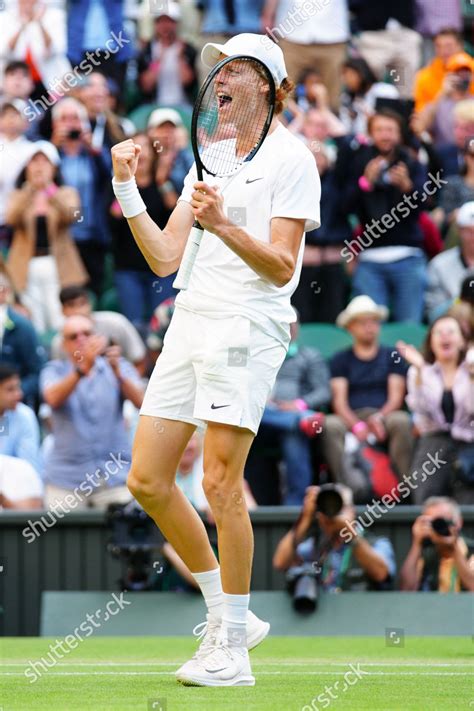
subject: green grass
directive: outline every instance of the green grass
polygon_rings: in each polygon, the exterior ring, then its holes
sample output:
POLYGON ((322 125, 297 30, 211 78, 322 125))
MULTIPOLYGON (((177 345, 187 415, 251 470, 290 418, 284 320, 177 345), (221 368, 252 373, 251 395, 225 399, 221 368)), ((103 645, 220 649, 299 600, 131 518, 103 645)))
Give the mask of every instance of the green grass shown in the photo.
POLYGON ((330 708, 351 711, 442 711, 474 708, 472 638, 405 638, 404 647, 386 647, 385 639, 356 637, 352 638, 272 637, 250 654, 256 682, 255 688, 209 688, 183 687, 175 681, 173 671, 192 654, 194 646, 190 639, 171 637, 89 637, 34 683, 24 676, 26 665, 48 653, 52 639, 8 638, 0 641, 2 666, 0 672, 0 708, 4 711, 133 711, 153 709, 167 711, 233 711, 239 703, 238 711, 277 711, 330 708), (351 665, 367 673, 354 683, 354 673, 349 678, 351 684, 343 692, 344 676, 351 665), (329 686, 333 699, 328 695, 318 701, 317 696, 324 693, 329 686))

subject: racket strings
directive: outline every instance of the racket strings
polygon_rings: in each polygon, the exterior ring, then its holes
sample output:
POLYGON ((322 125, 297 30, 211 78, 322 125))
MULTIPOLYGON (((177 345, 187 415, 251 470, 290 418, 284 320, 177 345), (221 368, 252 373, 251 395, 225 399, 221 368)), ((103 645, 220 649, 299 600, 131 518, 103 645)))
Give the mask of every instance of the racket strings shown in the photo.
POLYGON ((271 110, 268 81, 258 65, 250 59, 237 59, 226 63, 207 88, 201 98, 197 116, 197 134, 199 154, 205 170, 212 175, 224 176, 234 174, 245 161, 251 158, 265 135, 271 110))

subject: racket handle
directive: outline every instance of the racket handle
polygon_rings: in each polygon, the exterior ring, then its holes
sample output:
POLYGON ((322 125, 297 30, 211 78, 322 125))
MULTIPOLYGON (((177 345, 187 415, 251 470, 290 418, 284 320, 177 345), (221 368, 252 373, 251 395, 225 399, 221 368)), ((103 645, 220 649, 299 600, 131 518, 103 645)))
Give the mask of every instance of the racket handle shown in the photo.
POLYGON ((192 270, 196 259, 203 233, 202 228, 193 226, 188 237, 180 266, 173 284, 174 289, 186 290, 188 287, 192 270))

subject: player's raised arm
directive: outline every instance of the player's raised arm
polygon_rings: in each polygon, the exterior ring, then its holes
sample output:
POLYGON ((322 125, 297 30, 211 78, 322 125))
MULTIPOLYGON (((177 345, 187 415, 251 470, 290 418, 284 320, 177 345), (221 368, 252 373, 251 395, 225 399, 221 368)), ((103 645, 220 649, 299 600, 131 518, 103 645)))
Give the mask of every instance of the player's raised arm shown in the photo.
POLYGON ((131 138, 112 146, 112 157, 114 177, 112 182, 115 195, 127 220, 134 238, 151 269, 156 274, 163 277, 173 273, 178 269, 182 256, 188 235, 194 220, 192 210, 189 204, 182 201, 177 204, 165 228, 161 230, 147 213, 146 206, 141 197, 135 179, 135 174, 141 149, 131 138))

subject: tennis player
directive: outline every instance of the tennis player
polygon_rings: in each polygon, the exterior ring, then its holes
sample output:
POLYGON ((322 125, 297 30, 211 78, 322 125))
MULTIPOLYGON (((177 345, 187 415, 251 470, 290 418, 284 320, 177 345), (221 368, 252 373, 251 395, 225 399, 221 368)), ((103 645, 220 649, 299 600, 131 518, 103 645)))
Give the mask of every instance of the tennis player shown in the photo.
MULTIPOLYGON (((162 352, 151 377, 140 414, 128 484, 130 491, 153 519, 195 577, 208 607, 206 630, 197 653, 176 672, 177 679, 187 685, 218 686, 255 685, 247 652, 266 637, 270 626, 248 611, 253 548, 253 533, 243 494, 243 469, 269 394, 290 342, 289 323, 296 319, 289 300, 299 281, 304 245, 304 232, 319 227, 320 182, 313 155, 277 119, 293 84, 288 80, 282 50, 275 44, 264 43, 260 35, 240 34, 223 44, 206 44, 202 51, 202 61, 210 68, 225 56, 246 55, 259 59, 271 72, 277 89, 274 119, 259 152, 232 177, 197 180, 194 165, 186 178, 183 191, 165 229, 160 230, 147 213, 134 179, 140 148, 130 139, 113 146, 114 190, 135 239, 153 272, 163 277, 176 272, 195 218, 205 230, 188 289, 179 293, 162 352), (187 442, 198 425, 206 425, 203 487, 217 525, 220 566, 211 548, 203 522, 175 483, 175 473, 187 442)), ((239 100, 239 76, 224 72, 216 79, 221 104, 239 100)))

